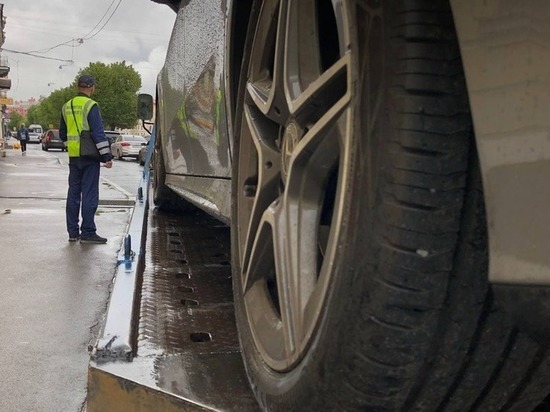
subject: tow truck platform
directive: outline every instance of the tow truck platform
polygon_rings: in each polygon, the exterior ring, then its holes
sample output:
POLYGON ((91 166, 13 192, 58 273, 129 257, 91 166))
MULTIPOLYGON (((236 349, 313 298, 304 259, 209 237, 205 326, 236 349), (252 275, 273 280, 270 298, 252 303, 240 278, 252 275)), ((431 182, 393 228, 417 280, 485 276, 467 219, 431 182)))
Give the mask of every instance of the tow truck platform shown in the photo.
POLYGON ((149 169, 147 160, 139 187, 135 206, 123 247, 119 253, 115 277, 106 316, 96 346, 90 349, 91 359, 88 370, 87 412, 130 411, 256 411, 260 410, 249 386, 240 353, 233 308, 229 248, 229 228, 200 210, 184 214, 162 212, 149 205, 149 169))

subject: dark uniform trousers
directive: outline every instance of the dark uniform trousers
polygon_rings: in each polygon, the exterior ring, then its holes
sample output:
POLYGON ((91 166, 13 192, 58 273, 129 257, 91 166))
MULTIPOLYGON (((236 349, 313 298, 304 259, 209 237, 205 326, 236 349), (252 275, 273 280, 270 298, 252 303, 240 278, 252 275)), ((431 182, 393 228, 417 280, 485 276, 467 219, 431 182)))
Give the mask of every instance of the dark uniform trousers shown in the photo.
POLYGON ((94 219, 99 200, 99 188, 100 162, 81 158, 71 158, 69 165, 68 191, 66 207, 66 216, 68 232, 70 236, 79 236, 86 237, 96 233, 96 227, 94 219), (80 209, 82 216, 82 223, 79 229, 79 215, 80 209))

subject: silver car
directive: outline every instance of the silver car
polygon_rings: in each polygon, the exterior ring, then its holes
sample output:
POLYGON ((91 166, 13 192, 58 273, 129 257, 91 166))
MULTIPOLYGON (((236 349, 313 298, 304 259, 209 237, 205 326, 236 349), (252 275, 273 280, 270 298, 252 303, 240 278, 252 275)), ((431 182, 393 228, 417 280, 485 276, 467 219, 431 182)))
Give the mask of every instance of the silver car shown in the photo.
POLYGON ((121 135, 116 138, 111 146, 111 151, 112 155, 115 159, 120 160, 126 157, 138 158, 139 152, 143 146, 147 146, 147 140, 141 136, 129 135, 121 135))
POLYGON ((169 5, 177 14, 166 58, 157 83, 153 186, 156 205, 170 208, 176 199, 195 204, 231 226, 233 292, 242 353, 251 386, 264 410, 466 411, 533 410, 550 392, 548 290, 550 283, 550 189, 550 81, 550 1, 470 0, 233 0, 156 1, 169 5))

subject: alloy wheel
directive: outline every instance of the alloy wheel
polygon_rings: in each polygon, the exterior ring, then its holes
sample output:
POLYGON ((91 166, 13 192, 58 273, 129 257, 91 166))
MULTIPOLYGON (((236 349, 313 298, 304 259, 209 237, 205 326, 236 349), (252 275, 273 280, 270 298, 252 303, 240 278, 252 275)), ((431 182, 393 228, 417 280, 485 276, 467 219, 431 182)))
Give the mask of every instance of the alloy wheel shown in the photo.
MULTIPOLYGON (((355 143, 356 79, 357 67, 355 47, 362 47, 354 41, 355 23, 349 18, 357 14, 345 0, 287 1, 268 0, 263 3, 252 47, 244 101, 237 180, 237 228, 240 277, 249 326, 257 349, 268 366, 277 371, 289 370, 304 356, 315 334, 338 264, 335 259, 338 253, 342 227, 349 224, 347 192, 351 183, 350 168, 355 143)), ((378 109, 376 97, 368 105, 366 118, 372 123, 378 109)), ((374 29, 366 34, 365 48, 372 48, 370 37, 377 43, 379 27, 373 24, 374 29)), ((361 79, 368 89, 377 79, 361 79)))

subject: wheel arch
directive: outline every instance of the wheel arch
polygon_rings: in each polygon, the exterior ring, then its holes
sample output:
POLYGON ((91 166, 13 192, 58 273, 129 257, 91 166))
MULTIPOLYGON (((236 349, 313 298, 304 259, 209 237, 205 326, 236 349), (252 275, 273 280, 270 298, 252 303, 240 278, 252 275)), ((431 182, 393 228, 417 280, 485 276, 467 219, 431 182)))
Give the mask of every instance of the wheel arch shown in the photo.
POLYGON ((489 278, 492 283, 525 285, 550 285, 550 255, 544 246, 550 237, 550 223, 546 209, 550 203, 550 192, 544 189, 550 179, 550 120, 547 115, 550 99, 550 53, 540 45, 549 43, 550 35, 544 30, 538 30, 540 15, 550 16, 550 5, 535 2, 512 8, 499 3, 482 4, 473 0, 451 0, 451 4, 461 52, 482 176, 488 225, 490 266, 489 278))
POLYGON ((542 18, 550 15, 550 3, 531 2, 518 6, 495 2, 482 4, 474 0, 450 0, 461 52, 482 178, 487 222, 489 263, 489 280, 500 303, 519 325, 539 341, 550 343, 550 316, 547 308, 550 301, 550 257, 547 246, 550 235, 550 222, 547 211, 550 200, 548 185, 550 177, 550 120, 547 114, 550 103, 550 54, 545 46, 550 43, 550 36, 546 30, 541 30, 542 18))

